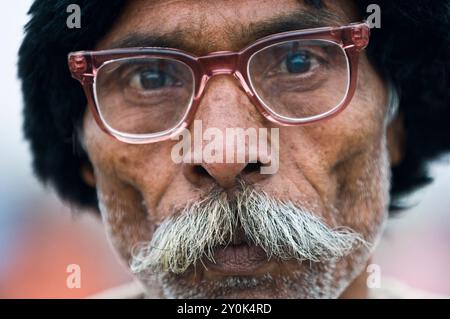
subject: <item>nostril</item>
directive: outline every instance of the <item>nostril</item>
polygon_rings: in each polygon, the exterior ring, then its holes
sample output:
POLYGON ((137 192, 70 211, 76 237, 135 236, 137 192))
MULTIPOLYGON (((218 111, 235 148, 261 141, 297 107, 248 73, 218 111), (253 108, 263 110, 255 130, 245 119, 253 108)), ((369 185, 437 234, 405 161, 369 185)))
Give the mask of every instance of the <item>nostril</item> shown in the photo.
POLYGON ((183 174, 187 179, 189 181, 193 184, 197 186, 200 186, 210 184, 214 179, 205 168, 201 165, 192 165, 186 164, 184 165, 183 166, 183 174))
POLYGON ((256 172, 259 173, 261 168, 264 165, 259 161, 252 163, 248 163, 244 169, 243 172, 243 174, 247 174, 256 172))
POLYGON ((210 177, 212 178, 208 172, 203 166, 199 165, 195 165, 193 168, 194 175, 195 174, 204 177, 210 177))

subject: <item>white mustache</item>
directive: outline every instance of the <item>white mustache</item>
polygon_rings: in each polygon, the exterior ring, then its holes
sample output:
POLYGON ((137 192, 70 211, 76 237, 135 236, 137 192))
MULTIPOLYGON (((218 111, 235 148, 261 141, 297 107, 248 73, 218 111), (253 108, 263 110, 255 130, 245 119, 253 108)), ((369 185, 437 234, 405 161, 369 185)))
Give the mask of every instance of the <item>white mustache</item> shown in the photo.
POLYGON ((315 214, 289 202, 283 202, 272 198, 265 193, 244 187, 231 202, 218 192, 213 192, 206 198, 189 205, 177 216, 166 219, 156 230, 151 241, 138 244, 132 252, 131 270, 135 273, 149 272, 154 274, 168 272, 179 274, 185 272, 188 267, 205 258, 213 262, 214 249, 220 246, 225 246, 231 243, 238 228, 242 230, 248 242, 261 247, 269 258, 277 258, 281 260, 290 260, 320 262, 343 258, 362 245, 369 249, 369 245, 360 234, 347 227, 330 228, 315 214))

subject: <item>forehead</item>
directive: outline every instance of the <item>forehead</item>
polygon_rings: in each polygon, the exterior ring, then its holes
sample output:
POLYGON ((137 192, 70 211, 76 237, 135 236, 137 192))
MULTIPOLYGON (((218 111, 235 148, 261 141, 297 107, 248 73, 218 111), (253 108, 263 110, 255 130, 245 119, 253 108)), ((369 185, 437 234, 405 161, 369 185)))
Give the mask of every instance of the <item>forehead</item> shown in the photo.
POLYGON ((175 47, 197 53, 204 53, 222 50, 238 50, 250 42, 266 35, 296 29, 302 29, 323 26, 340 25, 359 20, 351 0, 326 1, 279 0, 134 0, 128 3, 111 30, 98 45, 97 49, 120 47, 145 46, 166 46, 175 47), (321 4, 316 6, 313 2, 321 4), (148 44, 144 41, 148 38, 148 44))

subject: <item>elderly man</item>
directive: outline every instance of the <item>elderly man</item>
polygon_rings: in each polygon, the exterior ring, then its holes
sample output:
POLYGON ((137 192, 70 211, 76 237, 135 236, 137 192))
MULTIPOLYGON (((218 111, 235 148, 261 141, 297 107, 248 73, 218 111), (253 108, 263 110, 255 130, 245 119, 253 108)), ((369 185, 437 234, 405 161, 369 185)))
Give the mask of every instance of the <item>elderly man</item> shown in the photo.
POLYGON ((379 1, 380 25, 365 23, 369 1, 286 0, 190 1, 35 1, 20 54, 19 69, 25 100, 25 133, 31 144, 37 176, 53 185, 64 200, 100 212, 111 242, 145 288, 124 297, 188 298, 302 298, 373 297, 366 284, 371 255, 381 235, 389 211, 399 210, 399 197, 428 182, 425 162, 450 149, 449 119, 449 45, 450 9, 448 1, 412 1, 402 4, 392 1, 379 1), (75 2, 81 11, 78 27, 69 27, 66 7, 75 2), (245 135, 228 138, 229 129, 236 129, 245 135))

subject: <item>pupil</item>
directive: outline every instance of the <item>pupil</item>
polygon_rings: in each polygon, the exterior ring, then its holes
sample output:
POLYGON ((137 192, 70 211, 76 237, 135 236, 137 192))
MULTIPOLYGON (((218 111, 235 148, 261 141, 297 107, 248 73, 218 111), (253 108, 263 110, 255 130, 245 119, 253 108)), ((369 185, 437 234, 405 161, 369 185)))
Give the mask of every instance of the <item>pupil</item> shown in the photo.
POLYGON ((154 89, 162 87, 165 84, 166 80, 165 74, 163 72, 155 70, 151 70, 149 71, 145 71, 141 73, 140 78, 141 85, 143 89, 154 89))
POLYGON ((294 53, 289 53, 286 60, 286 64, 287 70, 291 73, 300 73, 308 71, 310 69, 311 63, 309 56, 304 52, 298 52, 294 53))

